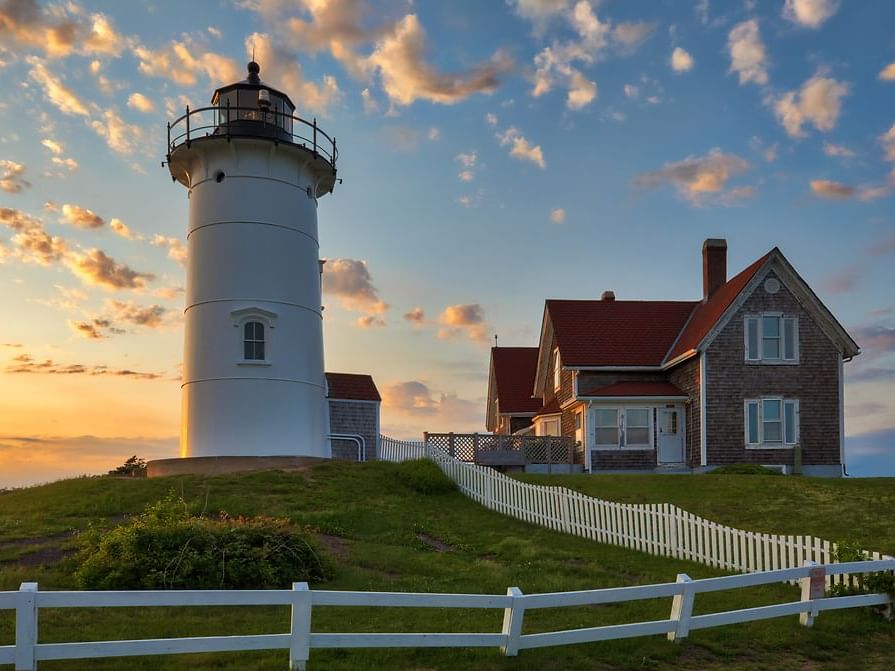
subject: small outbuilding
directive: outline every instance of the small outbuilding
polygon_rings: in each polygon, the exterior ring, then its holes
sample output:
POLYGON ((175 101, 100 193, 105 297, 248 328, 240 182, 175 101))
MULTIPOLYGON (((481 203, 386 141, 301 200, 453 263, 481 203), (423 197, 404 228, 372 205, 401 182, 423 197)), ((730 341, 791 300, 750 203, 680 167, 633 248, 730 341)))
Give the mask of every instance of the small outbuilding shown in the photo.
POLYGON ((377 460, 379 452, 380 418, 381 397, 371 375, 362 374, 334 373, 326 372, 327 396, 332 454, 332 458, 356 461, 377 460))

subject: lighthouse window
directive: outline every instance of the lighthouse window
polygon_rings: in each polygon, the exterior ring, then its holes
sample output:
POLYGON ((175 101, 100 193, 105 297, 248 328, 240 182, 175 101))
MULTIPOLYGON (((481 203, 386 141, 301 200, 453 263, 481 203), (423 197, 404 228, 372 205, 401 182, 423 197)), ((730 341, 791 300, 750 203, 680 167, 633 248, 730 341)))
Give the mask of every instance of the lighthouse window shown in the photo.
POLYGON ((264 324, 257 321, 250 321, 245 323, 244 328, 244 359, 263 361, 265 358, 265 341, 264 324))

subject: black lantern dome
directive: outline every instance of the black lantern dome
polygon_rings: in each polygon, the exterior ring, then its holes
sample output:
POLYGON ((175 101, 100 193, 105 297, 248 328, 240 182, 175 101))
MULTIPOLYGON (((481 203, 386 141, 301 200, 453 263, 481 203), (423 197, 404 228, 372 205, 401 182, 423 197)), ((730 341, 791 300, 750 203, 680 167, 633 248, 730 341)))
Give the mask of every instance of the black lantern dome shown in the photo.
POLYGON ((255 135, 291 140, 293 127, 292 120, 295 106, 287 94, 272 87, 261 80, 259 63, 252 61, 247 64, 248 75, 246 79, 216 89, 210 102, 218 109, 218 117, 221 126, 226 126, 230 134, 255 135))

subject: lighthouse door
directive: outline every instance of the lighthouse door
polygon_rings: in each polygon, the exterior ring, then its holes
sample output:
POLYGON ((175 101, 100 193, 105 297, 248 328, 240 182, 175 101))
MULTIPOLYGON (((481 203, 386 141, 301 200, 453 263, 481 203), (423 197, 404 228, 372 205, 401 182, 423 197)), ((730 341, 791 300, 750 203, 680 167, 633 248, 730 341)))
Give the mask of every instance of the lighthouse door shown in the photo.
POLYGON ((658 457, 659 463, 680 463, 684 462, 683 445, 683 437, 681 417, 682 411, 677 407, 672 408, 660 408, 658 418, 659 440, 659 453, 658 457))

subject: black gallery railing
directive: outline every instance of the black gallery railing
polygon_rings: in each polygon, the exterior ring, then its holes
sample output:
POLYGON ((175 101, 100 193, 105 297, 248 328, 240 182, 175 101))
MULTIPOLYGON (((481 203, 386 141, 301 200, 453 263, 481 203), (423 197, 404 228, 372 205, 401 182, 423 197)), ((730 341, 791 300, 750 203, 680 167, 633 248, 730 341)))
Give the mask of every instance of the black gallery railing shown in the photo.
POLYGON ((168 125, 168 138, 167 147, 169 156, 174 149, 185 144, 189 146, 193 141, 213 137, 262 137, 299 146, 326 160, 335 171, 338 154, 335 137, 331 137, 317 126, 316 118, 310 121, 280 111, 253 107, 237 107, 228 105, 190 109, 187 105, 186 113, 168 125))

